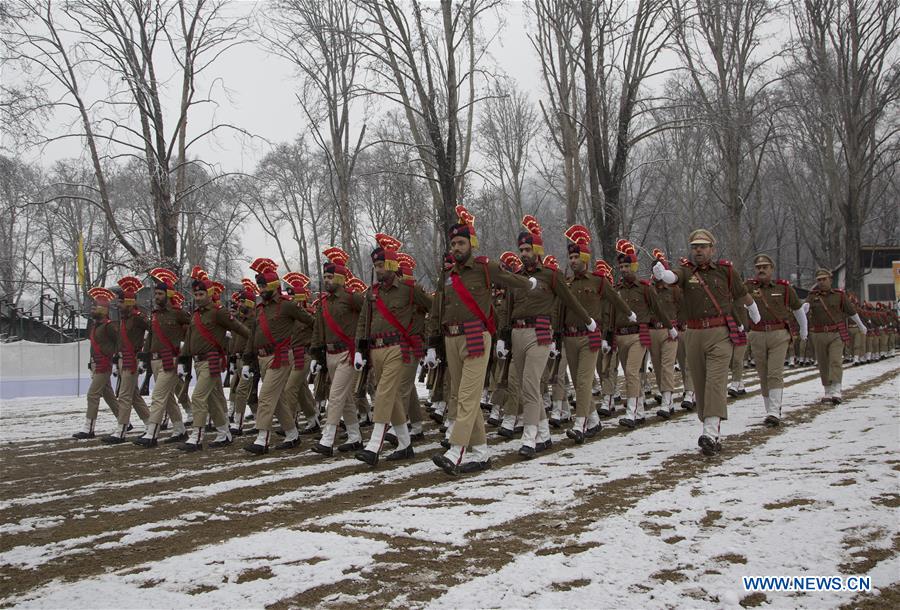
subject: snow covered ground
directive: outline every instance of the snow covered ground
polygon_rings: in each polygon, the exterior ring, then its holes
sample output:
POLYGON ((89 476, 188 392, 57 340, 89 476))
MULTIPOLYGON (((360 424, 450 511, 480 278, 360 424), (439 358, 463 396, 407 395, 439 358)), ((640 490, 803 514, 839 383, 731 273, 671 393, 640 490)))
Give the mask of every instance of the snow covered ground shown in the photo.
POLYGON ((875 591, 900 587, 900 530, 898 524, 900 456, 900 358, 844 371, 845 403, 837 407, 817 405, 821 389, 813 370, 790 371, 785 396, 786 426, 774 431, 762 427, 762 403, 751 380, 748 395, 731 403, 721 457, 702 459, 695 447, 700 425, 691 413, 625 433, 614 426, 586 445, 573 446, 557 431, 554 450, 525 463, 513 455, 519 444, 490 440, 496 467, 481 475, 448 479, 427 459, 438 447, 435 432, 417 446, 417 460, 368 469, 350 458, 323 462, 304 451, 248 459, 238 446, 193 457, 166 449, 140 451, 130 444, 117 446, 63 440, 83 414, 83 399, 0 401, 0 458, 7 476, 0 478, 0 605, 53 608, 390 606, 395 607, 736 607, 739 603, 791 607, 834 607, 857 600, 853 592, 755 593, 742 589, 741 576, 870 576, 875 591))

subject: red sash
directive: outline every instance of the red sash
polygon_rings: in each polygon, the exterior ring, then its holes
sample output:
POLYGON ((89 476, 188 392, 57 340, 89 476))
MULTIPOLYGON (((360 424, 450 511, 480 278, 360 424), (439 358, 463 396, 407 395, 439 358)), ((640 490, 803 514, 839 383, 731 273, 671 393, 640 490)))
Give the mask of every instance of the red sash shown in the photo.
POLYGON ((301 345, 291 347, 294 359, 294 364, 293 366, 294 370, 302 370, 305 365, 305 347, 301 345))
POLYGON ((639 343, 648 350, 651 346, 651 338, 648 324, 639 324, 639 343))
POLYGON ((123 317, 120 321, 120 334, 123 344, 121 368, 135 374, 137 370, 137 365, 134 348, 128 336, 125 320, 123 317))
POLYGON ((411 336, 408 331, 408 327, 404 327, 396 317, 384 303, 379 294, 378 286, 374 286, 376 297, 375 304, 381 316, 393 327, 399 332, 403 340, 401 343, 402 358, 404 363, 409 363, 413 354, 417 359, 422 357, 424 354, 421 337, 417 336, 411 336))
MULTIPOLYGON (((92 329, 89 338, 92 348, 93 371, 97 373, 109 373, 112 369, 112 359, 103 353, 101 347, 97 341, 95 335, 97 328, 96 324, 92 329)), ((103 324, 109 324, 108 321, 103 324)))
POLYGON ((481 322, 490 334, 496 335, 496 327, 492 313, 490 317, 486 316, 462 281, 458 273, 451 273, 451 281, 455 291, 462 302, 481 322))
MULTIPOLYGON (((281 368, 288 356, 288 350, 290 341, 290 337, 284 339, 280 342, 276 341, 271 331, 264 308, 260 304, 257 318, 260 329, 267 340, 271 344, 274 351, 274 358, 269 368, 276 369, 281 368)), ((280 314, 280 301, 277 305, 278 310, 276 317, 280 314)))
POLYGON ((158 314, 154 311, 151 321, 153 335, 158 337, 165 347, 160 353, 162 366, 164 371, 171 371, 175 369, 175 358, 179 355, 180 351, 172 342, 164 332, 158 320, 158 314))
POLYGON ((348 346, 349 358, 350 362, 352 363, 355 357, 355 344, 343 331, 331 315, 328 309, 327 299, 323 299, 321 311, 322 311, 324 321, 329 328, 342 342, 348 346))
POLYGON ((207 343, 213 346, 213 350, 210 350, 207 354, 207 360, 209 364, 210 375, 220 373, 226 368, 226 360, 225 351, 214 335, 202 322, 199 311, 194 311, 193 322, 198 331, 207 343))

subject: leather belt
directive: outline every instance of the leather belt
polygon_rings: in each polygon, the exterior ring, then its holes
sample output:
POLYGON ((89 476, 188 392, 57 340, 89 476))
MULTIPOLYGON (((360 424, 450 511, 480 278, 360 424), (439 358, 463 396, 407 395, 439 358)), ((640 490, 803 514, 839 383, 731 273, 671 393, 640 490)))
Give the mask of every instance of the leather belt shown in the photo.
POLYGON ((592 334, 583 327, 573 326, 564 326, 564 336, 569 337, 576 337, 587 336, 592 334))
POLYGON ((829 325, 811 326, 809 329, 810 332, 815 332, 819 333, 828 332, 839 332, 839 325, 834 325, 829 325))
MULTIPOLYGON (((464 323, 460 322, 456 323, 449 323, 443 324, 444 334, 447 336, 457 336, 466 334, 464 323)), ((481 329, 484 329, 483 324, 481 329)))
POLYGON ((535 327, 540 322, 547 321, 549 324, 550 318, 549 316, 537 316, 533 317, 525 317, 511 320, 511 326, 514 328, 526 328, 535 327))
POLYGON ((636 334, 640 332, 640 325, 633 325, 632 326, 622 327, 616 329, 616 335, 625 335, 636 334))
POLYGON ((754 331, 763 332, 782 330, 786 330, 786 324, 783 322, 762 322, 758 323, 750 323, 750 330, 754 331))
POLYGON ((401 343, 403 340, 402 336, 398 333, 389 333, 384 335, 374 336, 370 339, 369 346, 373 349, 388 347, 401 343))
POLYGON ((342 342, 338 341, 333 343, 326 343, 325 347, 328 353, 333 354, 341 353, 348 350, 348 346, 342 342))
POLYGON ((725 317, 721 316, 709 317, 692 320, 687 320, 686 325, 688 329, 704 329, 718 327, 727 325, 725 317))

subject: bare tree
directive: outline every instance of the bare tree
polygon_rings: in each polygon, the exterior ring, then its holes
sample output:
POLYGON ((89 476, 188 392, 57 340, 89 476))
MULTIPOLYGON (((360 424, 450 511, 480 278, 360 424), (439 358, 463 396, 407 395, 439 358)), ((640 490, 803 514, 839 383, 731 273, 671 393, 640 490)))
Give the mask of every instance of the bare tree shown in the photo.
POLYGON ((711 178, 714 195, 726 211, 723 249, 741 267, 748 256, 746 234, 742 229, 743 212, 756 185, 764 155, 775 134, 774 115, 776 111, 769 91, 779 78, 767 72, 768 66, 781 56, 779 49, 766 54, 761 43, 766 28, 777 15, 778 5, 770 0, 732 0, 726 3, 715 0, 670 0, 671 16, 676 47, 689 75, 699 119, 710 131, 718 159, 719 170, 711 178))
POLYGON ((0 297, 9 302, 18 302, 26 288, 27 281, 30 271, 29 265, 41 243, 37 230, 37 209, 26 204, 34 198, 34 194, 40 187, 41 176, 36 169, 12 158, 0 155, 0 297))
POLYGON ((196 78, 228 49, 239 42, 239 34, 245 29, 243 20, 223 17, 224 0, 178 0, 172 3, 160 3, 150 0, 119 0, 73 1, 55 5, 52 0, 13 0, 14 9, 19 18, 10 21, 4 35, 12 52, 11 59, 38 69, 63 96, 50 103, 53 109, 75 110, 80 127, 60 136, 47 136, 46 142, 61 137, 84 138, 93 165, 95 189, 86 200, 103 211, 107 223, 128 254, 137 259, 144 255, 130 241, 115 218, 103 162, 106 155, 139 157, 145 164, 154 207, 156 237, 161 257, 171 264, 176 261, 181 199, 192 188, 184 183, 187 158, 191 145, 221 128, 237 128, 218 122, 190 137, 187 122, 192 109, 213 100, 195 95, 196 78), (181 75, 174 129, 165 123, 174 113, 166 104, 171 92, 166 89, 168 60, 178 65, 181 75), (109 88, 95 100, 88 97, 90 74, 104 76, 109 88), (168 47, 169 57, 165 53, 162 42, 168 47))
POLYGON ((874 199, 872 189, 884 173, 891 173, 900 159, 898 108, 900 100, 900 51, 897 46, 900 35, 900 4, 896 0, 876 1, 799 0, 793 3, 793 16, 799 35, 800 51, 794 60, 808 72, 807 82, 819 97, 817 120, 822 122, 821 130, 829 137, 836 137, 837 141, 827 140, 824 158, 829 165, 826 174, 830 178, 829 191, 835 198, 843 225, 847 288, 858 292, 862 282, 861 250, 863 225, 870 213, 874 199), (841 197, 836 194, 838 187, 835 154, 840 154, 845 166, 846 176, 841 197))

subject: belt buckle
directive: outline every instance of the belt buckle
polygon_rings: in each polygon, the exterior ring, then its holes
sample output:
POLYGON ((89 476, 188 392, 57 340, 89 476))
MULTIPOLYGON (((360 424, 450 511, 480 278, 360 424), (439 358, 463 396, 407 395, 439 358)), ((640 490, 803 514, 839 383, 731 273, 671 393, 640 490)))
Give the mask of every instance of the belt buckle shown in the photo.
POLYGON ((380 337, 374 340, 375 347, 383 347, 384 345, 384 339, 380 337))
POLYGON ((709 327, 709 318, 703 318, 701 322, 701 327, 705 329, 708 329, 709 327))

